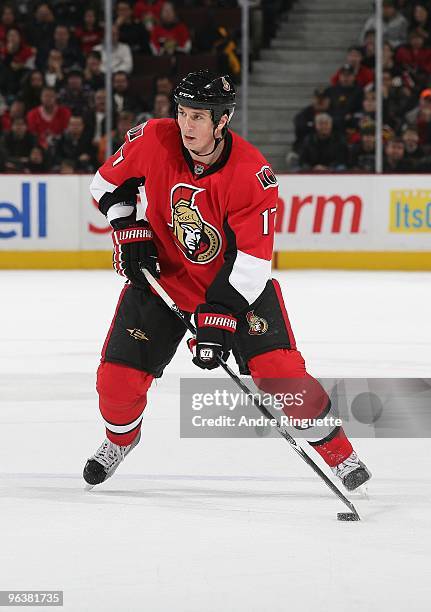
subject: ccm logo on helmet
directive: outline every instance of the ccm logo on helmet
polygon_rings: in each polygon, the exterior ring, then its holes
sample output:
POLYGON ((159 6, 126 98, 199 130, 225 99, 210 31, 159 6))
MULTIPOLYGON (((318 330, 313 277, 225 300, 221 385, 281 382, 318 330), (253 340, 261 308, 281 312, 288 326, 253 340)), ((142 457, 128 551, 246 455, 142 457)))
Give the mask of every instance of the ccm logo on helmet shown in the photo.
POLYGON ((261 170, 255 174, 262 186, 265 190, 269 188, 278 186, 277 180, 272 170, 269 166, 266 165, 261 168, 261 170))

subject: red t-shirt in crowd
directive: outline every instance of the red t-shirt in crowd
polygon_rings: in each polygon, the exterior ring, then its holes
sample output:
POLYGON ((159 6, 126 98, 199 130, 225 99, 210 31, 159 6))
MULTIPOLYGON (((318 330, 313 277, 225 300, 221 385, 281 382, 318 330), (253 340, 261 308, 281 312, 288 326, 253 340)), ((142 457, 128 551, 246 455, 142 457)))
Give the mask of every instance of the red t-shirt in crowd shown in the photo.
POLYGON ((395 60, 398 64, 411 66, 422 70, 428 73, 431 73, 431 49, 425 48, 414 50, 408 45, 400 47, 397 51, 395 56, 395 60))
POLYGON ((101 30, 95 30, 89 31, 79 27, 75 31, 75 36, 79 43, 81 49, 84 54, 87 54, 92 51, 93 47, 101 43, 102 41, 103 34, 101 30))
MULTIPOLYGON (((359 86, 364 87, 370 83, 374 81, 374 71, 366 66, 360 66, 358 73, 356 75, 356 82, 359 86)), ((340 68, 331 78, 331 84, 335 86, 339 81, 340 68)))
POLYGON ((71 113, 69 107, 58 105, 52 117, 48 118, 46 114, 43 111, 42 106, 39 106, 31 110, 27 113, 27 122, 29 131, 37 136, 39 145, 45 148, 49 145, 53 136, 60 136, 65 130, 68 124, 71 113))
POLYGON ((171 44, 176 51, 188 53, 191 49, 191 40, 189 32, 185 24, 180 22, 171 27, 168 28, 160 24, 156 25, 152 30, 150 44, 154 55, 159 55, 163 54, 165 47, 169 48, 171 44))
MULTIPOLYGON (((22 65, 28 67, 32 68, 33 64, 26 64, 33 58, 35 54, 34 50, 30 47, 26 45, 22 45, 19 49, 13 56, 11 62, 22 65)), ((0 55, 1 59, 5 58, 8 52, 5 45, 1 50, 0 55)))

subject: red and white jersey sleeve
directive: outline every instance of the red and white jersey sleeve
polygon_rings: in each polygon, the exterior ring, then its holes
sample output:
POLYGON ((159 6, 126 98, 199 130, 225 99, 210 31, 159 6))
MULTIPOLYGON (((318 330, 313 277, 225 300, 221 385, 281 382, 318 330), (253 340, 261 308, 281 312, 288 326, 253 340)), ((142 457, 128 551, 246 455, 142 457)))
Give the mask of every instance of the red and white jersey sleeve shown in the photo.
POLYGON ((253 166, 241 170, 242 179, 234 182, 229 192, 229 200, 224 228, 228 244, 225 254, 225 263, 207 291, 207 302, 221 304, 233 312, 237 312, 249 306, 260 296, 271 276, 271 268, 274 237, 275 217, 278 198, 278 187, 276 179, 269 166, 263 166, 258 170, 253 166))

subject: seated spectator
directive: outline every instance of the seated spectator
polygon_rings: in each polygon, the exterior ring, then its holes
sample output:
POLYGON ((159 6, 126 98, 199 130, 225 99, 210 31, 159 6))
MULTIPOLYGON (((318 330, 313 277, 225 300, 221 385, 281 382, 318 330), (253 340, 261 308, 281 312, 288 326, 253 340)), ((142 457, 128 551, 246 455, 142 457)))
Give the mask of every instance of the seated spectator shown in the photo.
POLYGON ((409 165, 406 160, 405 155, 405 149, 403 141, 398 138, 393 138, 387 142, 384 151, 383 172, 388 173, 404 173, 409 172, 409 165))
POLYGON ((172 102, 170 97, 163 93, 155 94, 152 107, 150 111, 142 113, 137 117, 137 124, 142 123, 150 119, 154 118, 158 119, 163 118, 172 118, 172 102))
MULTIPOLYGON (((38 49, 44 49, 46 53, 53 38, 55 26, 55 19, 53 11, 49 3, 47 2, 42 2, 37 5, 32 16, 28 20, 26 28, 26 37, 30 45, 38 49)), ((43 66, 39 66, 39 68, 43 68, 43 66)))
POLYGON ((94 108, 87 113, 84 117, 84 121, 88 134, 93 145, 97 150, 100 140, 106 131, 106 91, 102 89, 97 91, 94 96, 94 108))
MULTIPOLYGON (((63 68, 66 70, 72 67, 84 65, 83 57, 76 41, 71 36, 69 29, 64 25, 57 25, 55 28, 53 38, 53 42, 50 47, 50 50, 54 49, 62 53, 63 61, 63 68)), ((50 51, 42 48, 38 53, 37 58, 38 67, 43 67, 46 61, 49 52, 50 51)))
POLYGON ((155 95, 153 107, 151 113, 152 118, 160 119, 161 118, 172 118, 172 113, 171 100, 167 94, 159 93, 155 95))
POLYGON ((349 165, 351 170, 357 172, 362 172, 373 173, 375 170, 375 124, 371 122, 362 127, 360 131, 360 141, 352 145, 349 158, 349 165))
POLYGON ((42 89, 45 83, 43 75, 40 71, 36 69, 31 72, 27 77, 19 95, 20 99, 25 103, 26 112, 37 106, 40 105, 40 98, 42 89))
MULTIPOLYGON (((362 64, 364 57, 361 47, 353 46, 348 49, 346 64, 352 66, 357 85, 364 87, 373 82, 374 78, 374 71, 362 64)), ((339 81, 340 69, 331 77, 331 85, 337 85, 339 81)))
POLYGON ((138 98, 130 93, 130 89, 129 78, 126 72, 120 71, 113 74, 112 80, 113 96, 116 113, 123 111, 131 111, 134 113, 138 111, 142 105, 138 98))
POLYGON ((5 162, 5 170, 8 172, 20 172, 29 160, 31 150, 36 144, 34 136, 28 132, 24 118, 18 117, 13 120, 11 131, 5 134, 2 143, 2 148, 4 152, 5 162))
POLYGON ((24 102, 20 100, 16 99, 11 103, 9 110, 4 111, 1 117, 1 125, 2 131, 6 132, 10 130, 13 122, 17 118, 23 118, 25 121, 26 112, 24 102))
POLYGON ((134 7, 134 16, 138 21, 142 22, 147 31, 151 31, 154 27, 160 20, 160 16, 161 8, 165 0, 137 0, 137 1, 134 7))
POLYGON ((10 27, 6 33, 5 46, 2 50, 2 55, 3 61, 7 64, 13 63, 17 67, 30 69, 34 68, 35 57, 34 50, 26 44, 19 29, 15 27, 10 27))
MULTIPOLYGON (((150 113, 154 105, 154 101, 155 97, 158 93, 166 94, 169 98, 173 105, 173 94, 174 84, 172 80, 169 76, 163 75, 157 75, 154 79, 152 90, 150 91, 143 92, 142 96, 143 106, 146 112, 150 113)), ((140 115, 137 119, 137 123, 141 122, 146 119, 141 118, 145 115, 140 115)))
MULTIPOLYGON (((112 53, 111 62, 112 72, 124 71, 129 75, 133 69, 133 59, 130 47, 126 44, 119 41, 119 34, 117 25, 113 25, 112 30, 112 53)), ((106 63, 104 45, 98 45, 93 49, 101 53, 102 61, 102 71, 105 72, 105 65, 106 63)))
POLYGON ((174 5, 170 2, 164 2, 161 9, 160 16, 160 23, 153 28, 151 32, 151 39, 150 46, 154 55, 172 55, 176 53, 190 53, 191 49, 191 38, 187 26, 178 19, 174 5))
MULTIPOLYGON (((134 119, 135 117, 133 113, 129 111, 123 111, 118 114, 118 117, 116 123, 116 128, 112 133, 112 150, 115 151, 119 149, 124 142, 127 133, 134 125, 134 119)), ((100 139, 98 148, 97 159, 99 164, 103 164, 106 158, 106 152, 107 142, 106 133, 100 139)))
POLYGON ((74 29, 78 24, 82 23, 84 11, 89 4, 100 4, 102 3, 92 0, 90 2, 87 0, 50 0, 53 6, 57 22, 64 24, 68 27, 74 29))
POLYGON ((375 65, 375 31, 367 31, 364 38, 363 49, 363 57, 362 64, 368 68, 374 71, 375 65))
POLYGON ((58 169, 58 173, 63 175, 67 175, 74 174, 77 170, 77 166, 75 160, 69 159, 65 159, 63 160, 62 160, 58 169))
POLYGON ((339 77, 338 84, 328 88, 327 93, 330 99, 330 111, 336 127, 343 130, 347 127, 352 126, 352 120, 354 113, 358 112, 361 108, 363 96, 363 89, 356 84, 354 69, 350 64, 344 64, 339 71, 339 77))
POLYGON ((421 2, 414 5, 411 23, 411 27, 417 31, 423 37, 425 45, 429 47, 430 41, 431 24, 430 11, 429 6, 421 2))
MULTIPOLYGON (((407 19, 397 10, 394 0, 383 0, 383 7, 382 11, 383 23, 383 35, 384 41, 389 41, 394 48, 406 42, 408 25, 407 19)), ((364 44, 365 34, 371 30, 375 31, 376 27, 375 19, 376 19, 374 11, 364 25, 360 39, 361 44, 364 44)))
POLYGON ((410 172, 429 172, 430 168, 430 159, 426 156, 425 152, 419 143, 419 136, 416 129, 407 126, 403 131, 402 138, 404 145, 405 153, 404 157, 409 167, 410 172))
POLYGON ((376 104, 375 90, 369 90, 364 92, 364 96, 361 110, 353 115, 355 129, 360 129, 362 125, 371 123, 375 122, 376 104))
POLYGON ((6 35, 9 29, 14 28, 18 29, 18 26, 16 22, 16 17, 14 8, 12 4, 4 4, 1 10, 0 23, 0 54, 3 54, 6 44, 6 35))
POLYGON ((403 72, 400 66, 396 64, 395 60, 395 56, 394 52, 390 43, 387 42, 383 44, 383 55, 382 59, 383 69, 390 72, 393 78, 397 76, 402 77, 403 72))
POLYGON ((419 136, 419 142, 421 146, 429 146, 431 143, 431 89, 426 89, 420 93, 419 105, 404 116, 408 125, 416 128, 419 136))
POLYGON ((391 127, 398 132, 403 122, 403 117, 406 112, 410 111, 415 102, 415 97, 410 89, 403 85, 403 79, 399 77, 392 78, 390 71, 384 70, 382 78, 383 110, 383 117, 384 123, 391 127))
POLYGON ((49 51, 47 60, 46 67, 43 73, 45 82, 47 86, 52 87, 58 90, 63 86, 65 75, 64 76, 63 60, 63 56, 61 52, 57 49, 53 49, 49 51))
POLYGON ((29 131, 37 137, 39 145, 45 149, 49 146, 53 144, 56 138, 61 136, 67 127, 71 113, 67 107, 58 105, 56 91, 51 87, 44 87, 41 94, 41 105, 31 110, 27 114, 27 122, 29 131))
POLYGON ((28 162, 23 165, 22 172, 26 173, 35 174, 42 174, 47 172, 50 170, 50 166, 47 155, 43 149, 39 146, 34 146, 30 152, 29 158, 28 162))
POLYGON ((79 43, 82 54, 86 57, 93 49, 97 45, 102 44, 103 34, 102 28, 99 25, 95 8, 86 8, 83 20, 83 24, 75 29, 75 36, 79 43))
POLYGON ((75 160, 75 170, 79 172, 93 172, 96 164, 95 153, 95 149, 91 142, 91 139, 86 131, 83 117, 79 115, 71 115, 67 127, 65 131, 57 142, 55 148, 55 158, 57 163, 67 159, 75 160))
POLYGON ((333 122, 331 116, 326 113, 319 113, 315 119, 315 132, 307 136, 304 141, 299 158, 299 166, 302 171, 311 170, 314 172, 325 171, 343 171, 346 167, 346 162, 348 154, 347 147, 343 137, 338 134, 333 132, 333 122))
POLYGON ((93 92, 99 89, 103 89, 105 85, 105 76, 102 70, 102 65, 101 56, 100 52, 92 50, 87 56, 86 59, 86 63, 84 71, 84 76, 85 82, 93 92))
POLYGON ((160 75, 156 77, 154 87, 154 94, 161 93, 167 94, 169 98, 172 99, 173 90, 174 88, 174 84, 172 80, 168 76, 164 75, 160 75))
POLYGON ((16 28, 11 28, 7 31, 6 38, 6 43, 0 58, 7 71, 7 89, 3 92, 12 95, 16 95, 20 88, 21 81, 25 75, 27 73, 34 68, 35 56, 33 49, 27 45, 23 40, 20 31, 16 28))
POLYGON ((416 72, 420 71, 429 75, 431 72, 431 49, 424 47, 424 38, 417 30, 412 30, 409 34, 409 41, 407 45, 402 45, 397 51, 395 55, 395 60, 402 68, 414 70, 416 72))
POLYGON ((58 97, 58 103, 69 108, 71 112, 75 115, 87 112, 89 110, 90 104, 91 90, 88 85, 84 84, 83 74, 81 70, 73 69, 67 73, 65 80, 65 86, 60 91, 58 97))
POLYGON ((149 39, 148 31, 141 22, 134 20, 132 8, 130 4, 127 0, 118 0, 116 7, 116 18, 115 23, 119 31, 119 39, 120 41, 129 45, 133 53, 143 53, 150 54, 149 39))
POLYGON ((310 134, 314 133, 315 119, 316 115, 322 113, 329 111, 330 101, 325 89, 319 88, 314 91, 314 94, 312 104, 306 107, 296 115, 294 119, 295 133, 295 141, 293 146, 293 150, 298 153, 306 136, 310 134))

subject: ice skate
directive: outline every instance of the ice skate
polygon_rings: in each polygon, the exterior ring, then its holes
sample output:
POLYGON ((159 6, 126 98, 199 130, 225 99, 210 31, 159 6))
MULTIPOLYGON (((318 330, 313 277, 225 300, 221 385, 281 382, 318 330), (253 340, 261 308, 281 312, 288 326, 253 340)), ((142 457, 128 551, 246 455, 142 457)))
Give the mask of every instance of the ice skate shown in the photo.
POLYGON ((101 483, 114 474, 119 465, 130 452, 140 441, 141 431, 129 446, 120 446, 113 443, 108 439, 105 440, 93 456, 88 459, 83 471, 83 476, 88 485, 87 489, 91 489, 94 486, 101 483))
POLYGON ((371 477, 371 473, 362 461, 361 462, 354 451, 353 451, 349 457, 337 466, 331 468, 333 472, 342 482, 345 488, 349 491, 353 491, 368 481, 371 477))

